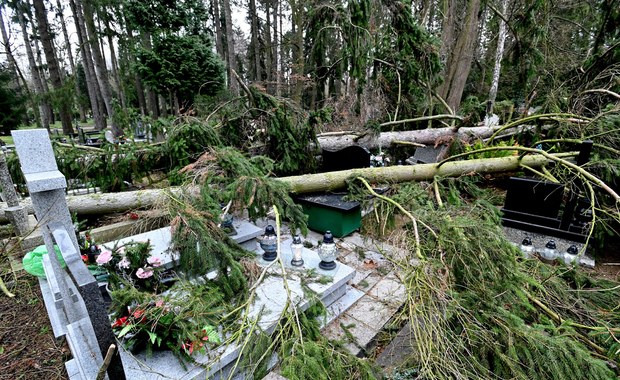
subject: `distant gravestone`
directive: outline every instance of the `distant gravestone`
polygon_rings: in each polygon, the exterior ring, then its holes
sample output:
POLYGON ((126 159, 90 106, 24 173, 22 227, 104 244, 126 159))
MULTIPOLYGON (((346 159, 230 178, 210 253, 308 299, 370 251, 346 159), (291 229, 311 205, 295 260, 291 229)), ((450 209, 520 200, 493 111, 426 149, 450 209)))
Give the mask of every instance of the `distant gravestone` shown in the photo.
POLYGON ((19 200, 12 181, 7 165, 4 152, 0 150, 0 186, 2 187, 3 197, 8 206, 4 211, 4 213, 7 218, 12 224, 17 236, 24 236, 29 232, 30 228, 28 220, 28 215, 27 211, 24 207, 19 205, 19 200))
POLYGON ((324 149, 322 152, 322 157, 323 161, 322 168, 323 172, 346 170, 360 168, 366 168, 370 166, 370 152, 365 148, 361 146, 350 146, 348 147, 334 151, 324 149))
POLYGON ((447 150, 447 146, 441 145, 436 147, 432 146, 418 147, 415 151, 414 155, 406 160, 406 164, 407 163, 411 165, 421 164, 436 163, 440 158, 444 156, 447 150))

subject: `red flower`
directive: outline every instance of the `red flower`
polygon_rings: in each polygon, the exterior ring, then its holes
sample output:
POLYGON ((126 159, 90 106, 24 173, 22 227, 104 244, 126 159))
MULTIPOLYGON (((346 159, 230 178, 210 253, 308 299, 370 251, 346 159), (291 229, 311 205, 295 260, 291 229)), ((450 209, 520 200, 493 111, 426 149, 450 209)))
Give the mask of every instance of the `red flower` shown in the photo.
POLYGON ((88 255, 84 254, 85 255, 81 255, 81 258, 84 263, 89 264, 89 260, 88 255))
POLYGON ((112 328, 123 327, 127 325, 128 323, 128 317, 126 316, 119 318, 112 324, 112 328))

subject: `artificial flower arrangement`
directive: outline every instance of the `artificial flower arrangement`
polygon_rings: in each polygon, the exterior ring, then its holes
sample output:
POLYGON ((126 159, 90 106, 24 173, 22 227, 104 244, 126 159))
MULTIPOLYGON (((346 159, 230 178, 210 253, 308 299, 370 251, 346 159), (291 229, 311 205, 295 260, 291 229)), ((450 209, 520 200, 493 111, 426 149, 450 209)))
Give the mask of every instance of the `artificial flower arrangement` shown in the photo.
POLYGON ((130 285, 139 289, 156 293, 164 290, 161 282, 163 269, 161 259, 151 255, 151 247, 150 242, 132 242, 121 246, 117 246, 110 250, 104 247, 101 249, 101 253, 96 257, 96 263, 107 270, 109 275, 109 282, 112 288, 115 289, 123 285, 130 285))
POLYGON ((136 352, 146 349, 148 354, 154 350, 169 349, 182 359, 191 360, 191 356, 197 353, 206 353, 208 348, 221 343, 220 335, 214 325, 218 325, 221 316, 227 309, 220 292, 215 288, 204 285, 198 285, 187 282, 180 282, 164 294, 157 295, 150 293, 140 292, 134 287, 119 289, 113 292, 113 307, 116 318, 112 321, 112 329, 128 350, 136 352))

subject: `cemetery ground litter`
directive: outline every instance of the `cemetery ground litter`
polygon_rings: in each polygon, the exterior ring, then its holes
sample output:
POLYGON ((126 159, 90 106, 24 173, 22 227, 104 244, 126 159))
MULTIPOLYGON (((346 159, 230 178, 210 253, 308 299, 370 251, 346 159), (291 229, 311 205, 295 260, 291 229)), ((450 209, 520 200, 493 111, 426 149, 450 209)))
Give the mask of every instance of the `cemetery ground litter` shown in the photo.
POLYGON ((4 380, 23 379, 39 379, 54 380, 67 378, 64 362, 69 359, 71 354, 68 346, 64 340, 55 340, 37 279, 24 271, 16 272, 14 277, 10 270, 6 271, 9 263, 1 262, 2 274, 8 273, 3 279, 10 291, 15 294, 15 298, 10 298, 3 294, 0 297, 0 379, 4 380))

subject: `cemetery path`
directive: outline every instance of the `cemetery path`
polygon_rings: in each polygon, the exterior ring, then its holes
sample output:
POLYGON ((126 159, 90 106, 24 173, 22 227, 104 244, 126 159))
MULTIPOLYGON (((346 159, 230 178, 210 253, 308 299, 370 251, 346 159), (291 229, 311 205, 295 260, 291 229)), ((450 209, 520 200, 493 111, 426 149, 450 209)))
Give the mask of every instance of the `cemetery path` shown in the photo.
MULTIPOLYGON (((47 380, 66 379, 67 375, 64 364, 71 354, 68 346, 65 341, 57 341, 54 337, 47 314, 37 279, 23 271, 16 273, 16 280, 8 271, 9 275, 3 277, 10 290, 15 294, 15 298, 9 298, 0 293, 0 380, 29 379, 43 379, 47 380)), ((2 264, 2 273, 8 273, 2 264)))

